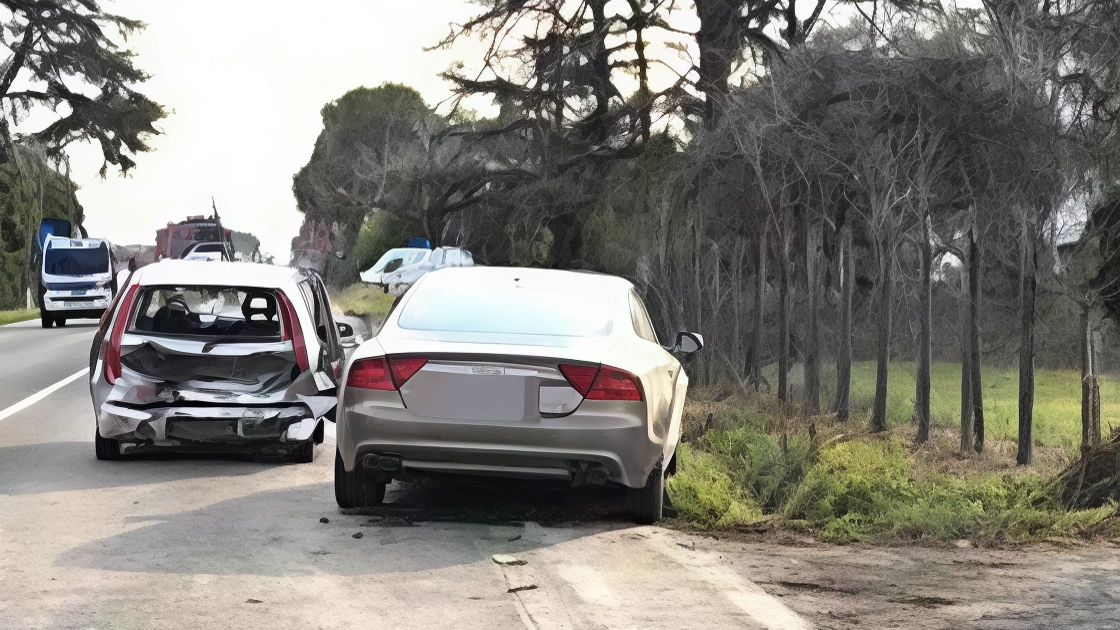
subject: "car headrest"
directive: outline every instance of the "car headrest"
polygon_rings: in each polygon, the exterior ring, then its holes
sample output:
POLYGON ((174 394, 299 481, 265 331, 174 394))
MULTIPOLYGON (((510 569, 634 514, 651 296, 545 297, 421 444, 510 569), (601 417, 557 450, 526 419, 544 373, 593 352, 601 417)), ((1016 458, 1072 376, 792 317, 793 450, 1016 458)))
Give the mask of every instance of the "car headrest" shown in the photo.
POLYGON ((277 306, 275 298, 272 294, 266 292, 256 291, 247 294, 242 305, 242 312, 247 323, 252 322, 256 316, 262 316, 263 320, 268 321, 272 321, 276 319, 277 313, 277 306))

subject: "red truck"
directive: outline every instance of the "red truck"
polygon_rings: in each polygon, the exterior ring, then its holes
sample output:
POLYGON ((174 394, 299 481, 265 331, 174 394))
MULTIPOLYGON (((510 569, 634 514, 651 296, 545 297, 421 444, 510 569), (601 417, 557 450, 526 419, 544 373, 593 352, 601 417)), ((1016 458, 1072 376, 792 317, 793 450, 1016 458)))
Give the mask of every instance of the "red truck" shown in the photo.
POLYGON ((177 223, 168 223, 166 227, 156 231, 156 261, 165 258, 179 258, 188 246, 197 242, 216 242, 231 243, 231 230, 222 227, 220 221, 213 217, 207 218, 200 215, 188 217, 185 221, 177 223))

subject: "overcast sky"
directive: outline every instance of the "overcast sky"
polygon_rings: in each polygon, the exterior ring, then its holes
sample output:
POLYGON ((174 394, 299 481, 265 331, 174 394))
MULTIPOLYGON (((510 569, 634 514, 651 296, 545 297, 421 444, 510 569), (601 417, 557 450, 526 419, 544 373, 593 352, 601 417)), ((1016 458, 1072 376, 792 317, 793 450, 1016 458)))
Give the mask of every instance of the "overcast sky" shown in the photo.
POLYGON ((448 32, 448 23, 470 17, 479 8, 462 0, 319 0, 298 11, 285 9, 285 3, 242 0, 120 0, 102 3, 105 10, 147 22, 149 28, 128 42, 137 54, 137 64, 153 76, 140 90, 169 109, 169 116, 158 124, 164 134, 151 139, 153 151, 137 157, 138 165, 127 178, 112 173, 104 180, 99 179, 100 153, 97 147, 76 144, 71 151, 72 177, 80 185, 79 198, 86 212, 88 233, 122 244, 154 243, 155 231, 168 222, 210 212, 211 194, 227 227, 253 233, 262 240, 262 250, 277 255, 277 262, 286 264, 291 239, 298 231, 301 219, 291 192, 292 175, 307 162, 321 127, 320 108, 352 88, 394 81, 412 85, 431 105, 449 97, 448 85, 436 76, 460 56, 469 55, 475 44, 471 41, 451 52, 423 52, 448 32))

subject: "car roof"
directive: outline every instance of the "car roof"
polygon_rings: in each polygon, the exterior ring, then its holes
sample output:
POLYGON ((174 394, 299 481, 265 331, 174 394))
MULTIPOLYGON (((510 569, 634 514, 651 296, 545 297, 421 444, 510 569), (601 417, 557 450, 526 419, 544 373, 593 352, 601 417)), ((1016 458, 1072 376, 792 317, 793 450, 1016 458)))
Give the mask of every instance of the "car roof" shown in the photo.
POLYGON ((271 265, 243 262, 164 260, 139 269, 138 283, 143 286, 170 285, 227 286, 239 286, 269 288, 280 288, 293 281, 299 281, 302 277, 302 273, 296 269, 271 265))
POLYGON ((492 287, 497 283, 506 282, 516 282, 543 288, 554 287, 558 289, 575 285, 601 289, 622 291, 631 289, 633 285, 629 280, 613 275, 575 271, 517 267, 473 266, 469 267, 450 267, 431 272, 425 275, 452 281, 459 285, 476 285, 481 288, 492 287))

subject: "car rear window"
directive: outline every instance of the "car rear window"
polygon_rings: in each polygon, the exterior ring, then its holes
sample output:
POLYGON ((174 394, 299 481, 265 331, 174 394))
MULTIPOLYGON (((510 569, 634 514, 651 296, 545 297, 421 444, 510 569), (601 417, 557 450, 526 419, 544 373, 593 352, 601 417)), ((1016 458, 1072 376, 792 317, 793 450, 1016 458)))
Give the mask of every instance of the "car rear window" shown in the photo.
POLYGON ((220 337, 240 337, 260 339, 279 339, 283 333, 278 298, 273 290, 254 288, 210 286, 194 286, 180 287, 159 286, 143 288, 130 331, 163 335, 220 337))
POLYGON ((397 325, 403 329, 416 331, 576 337, 608 337, 613 329, 614 299, 612 295, 597 288, 575 285, 485 287, 458 284, 450 279, 438 280, 434 277, 416 287, 415 292, 402 306, 397 325))

